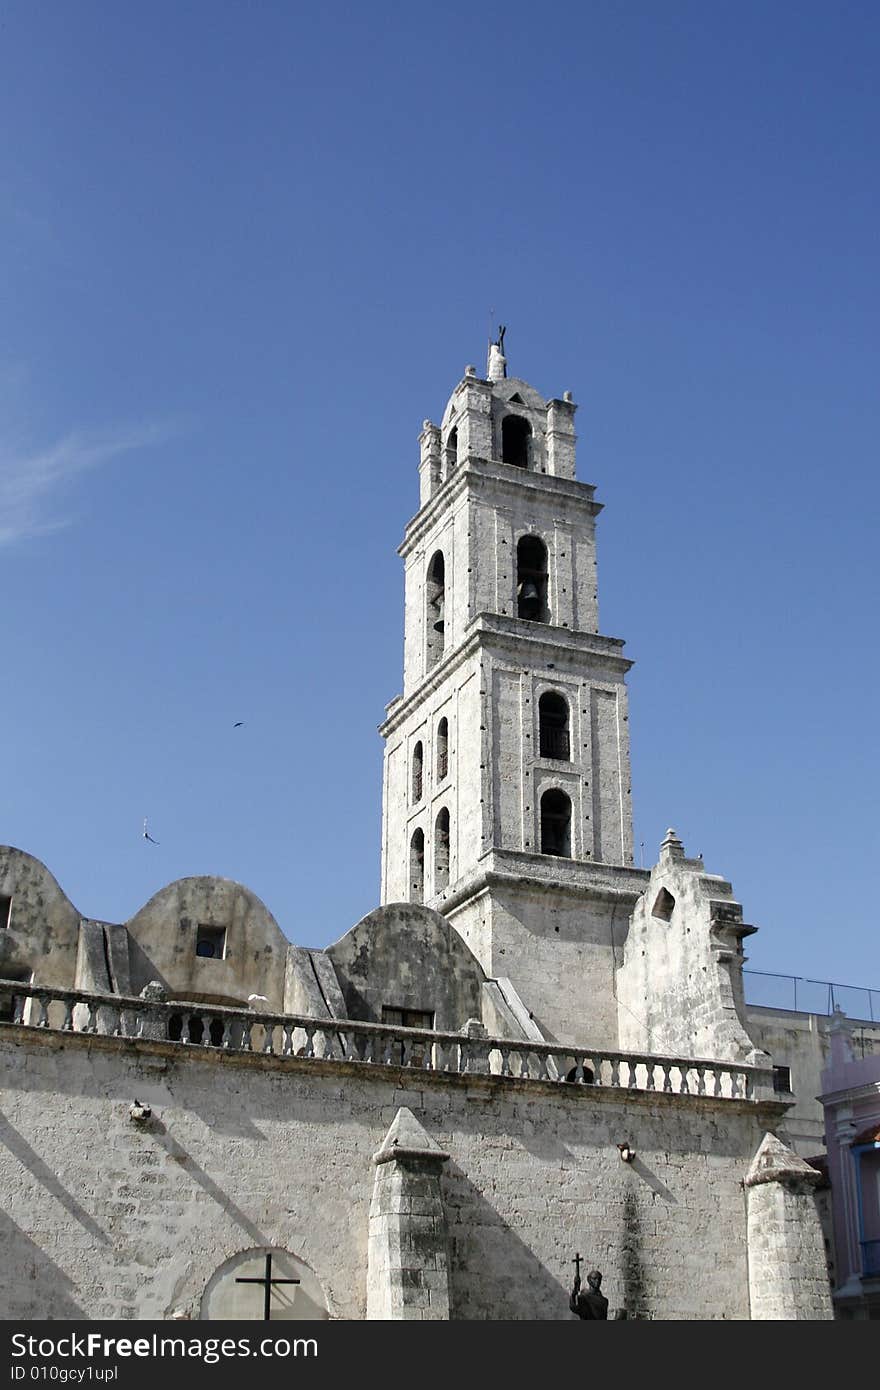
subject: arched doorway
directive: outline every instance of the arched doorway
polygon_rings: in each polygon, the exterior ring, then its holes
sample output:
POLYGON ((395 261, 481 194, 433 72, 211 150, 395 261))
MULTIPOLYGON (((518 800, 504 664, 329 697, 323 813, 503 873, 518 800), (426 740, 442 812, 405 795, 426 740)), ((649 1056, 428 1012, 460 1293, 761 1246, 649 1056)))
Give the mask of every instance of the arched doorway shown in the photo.
POLYGON ((306 1264, 288 1251, 277 1248, 259 1248, 239 1252, 219 1267, 208 1281, 201 1303, 200 1320, 268 1320, 287 1320, 323 1320, 330 1316, 319 1280, 306 1264))

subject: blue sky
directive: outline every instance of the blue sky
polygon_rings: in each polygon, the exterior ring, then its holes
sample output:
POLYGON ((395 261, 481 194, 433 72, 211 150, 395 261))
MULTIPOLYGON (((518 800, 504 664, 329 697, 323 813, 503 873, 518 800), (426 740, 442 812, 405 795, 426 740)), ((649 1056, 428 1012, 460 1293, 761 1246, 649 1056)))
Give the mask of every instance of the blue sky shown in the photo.
POLYGON ((490 4, 106 3, 5 0, 0 30, 0 540, 5 670, 0 838, 43 858, 82 913, 121 921, 170 879, 212 872, 247 882, 295 941, 319 946, 339 936, 378 901, 381 744, 375 729, 402 680, 402 568, 395 549, 417 502, 417 438, 423 417, 437 419, 467 362, 483 367, 489 321, 506 321, 510 368, 549 396, 570 388, 579 404, 579 476, 598 485, 601 630, 628 641, 636 837, 650 862, 668 824, 733 884, 759 934, 749 942, 754 968, 880 986, 873 907, 877 856, 877 161, 880 12, 872 2, 490 4), (159 846, 140 838, 144 815, 159 846))

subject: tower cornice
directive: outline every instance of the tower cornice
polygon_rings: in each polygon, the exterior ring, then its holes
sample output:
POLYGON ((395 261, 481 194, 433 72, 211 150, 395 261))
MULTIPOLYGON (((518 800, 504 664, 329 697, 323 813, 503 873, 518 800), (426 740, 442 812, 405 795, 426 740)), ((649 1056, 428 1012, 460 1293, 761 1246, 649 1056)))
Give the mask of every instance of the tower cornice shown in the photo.
POLYGON ((462 492, 484 488, 488 484, 495 485, 497 501, 512 503, 529 495, 555 498, 582 508, 593 518, 601 512, 603 504, 594 501, 595 485, 547 474, 522 470, 504 462, 468 455, 455 469, 434 495, 416 514, 408 524, 397 554, 405 558, 435 523, 439 515, 450 510, 462 492))
POLYGON ((496 651, 501 650, 519 663, 534 667, 540 664, 556 670, 556 662, 578 664, 586 657, 597 658, 612 676, 622 678, 635 663, 622 655, 624 640, 590 633, 555 627, 491 613, 481 613, 472 621, 462 642, 432 668, 422 682, 405 698, 398 696, 386 706, 386 719, 378 728, 385 739, 409 717, 410 713, 452 675, 460 665, 481 648, 490 646, 496 651), (547 660, 554 657, 553 665, 547 660))

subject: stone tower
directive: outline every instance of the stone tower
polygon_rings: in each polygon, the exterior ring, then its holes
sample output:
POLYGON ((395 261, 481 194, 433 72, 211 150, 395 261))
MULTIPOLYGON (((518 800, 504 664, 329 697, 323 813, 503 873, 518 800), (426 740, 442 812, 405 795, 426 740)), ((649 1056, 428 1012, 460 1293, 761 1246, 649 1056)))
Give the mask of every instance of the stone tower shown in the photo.
POLYGON ((420 439, 420 505, 399 549, 405 563, 404 690, 386 709, 381 901, 424 901, 449 919, 499 986, 499 1008, 522 1012, 518 996, 530 1001, 524 1024, 554 1038, 614 1046, 618 1037, 613 975, 633 905, 648 876, 633 869, 629 750, 623 642, 598 633, 594 487, 575 480, 575 409, 570 393, 549 401, 523 380, 509 376, 501 342, 491 345, 485 380, 470 366, 448 402, 440 428, 426 420, 420 439))

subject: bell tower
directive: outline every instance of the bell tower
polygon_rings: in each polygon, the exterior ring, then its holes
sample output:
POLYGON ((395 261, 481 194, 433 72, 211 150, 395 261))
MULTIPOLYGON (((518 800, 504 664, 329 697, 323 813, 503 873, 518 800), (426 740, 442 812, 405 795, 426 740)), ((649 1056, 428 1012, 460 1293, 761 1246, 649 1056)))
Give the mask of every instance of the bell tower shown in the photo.
POLYGON ((570 394, 546 400, 524 380, 508 376, 502 329, 489 350, 485 379, 470 366, 449 400, 439 427, 426 419, 420 437, 420 509, 407 527, 399 552, 405 563, 404 689, 386 709, 381 901, 423 901, 444 914, 473 950, 488 974, 522 997, 545 1036, 612 1046, 618 1029, 612 977, 633 905, 648 876, 633 869, 629 748, 623 643, 598 632, 594 487, 575 480, 575 405, 570 394))

